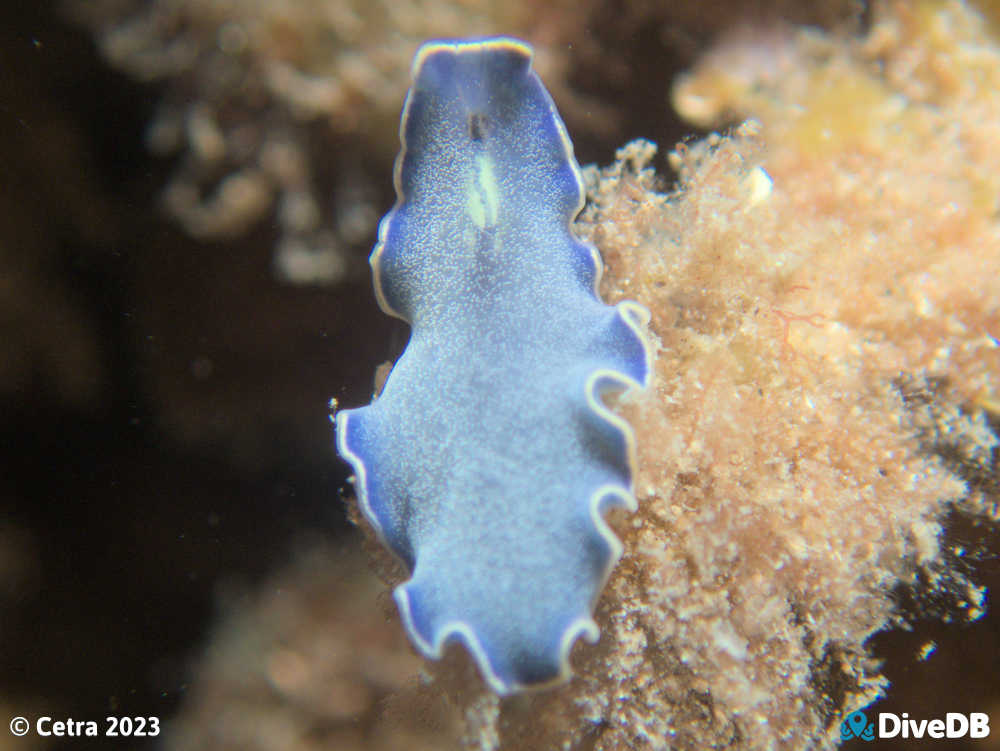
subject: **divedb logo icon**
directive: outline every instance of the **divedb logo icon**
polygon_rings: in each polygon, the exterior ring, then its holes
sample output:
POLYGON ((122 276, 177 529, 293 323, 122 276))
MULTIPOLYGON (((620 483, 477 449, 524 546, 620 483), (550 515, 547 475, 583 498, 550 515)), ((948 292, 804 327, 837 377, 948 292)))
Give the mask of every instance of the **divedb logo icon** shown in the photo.
POLYGON ((844 720, 841 724, 841 740, 844 741, 854 738, 860 738, 867 741, 873 740, 875 736, 875 724, 869 722, 863 712, 859 711, 855 711, 844 720))
POLYGON ((867 741, 877 738, 931 739, 984 738, 989 736, 989 716, 985 713, 946 713, 945 718, 925 719, 918 720, 909 718, 908 713, 897 714, 884 712, 878 714, 877 724, 869 721, 862 711, 854 711, 840 725, 841 740, 846 741, 856 738, 867 741))

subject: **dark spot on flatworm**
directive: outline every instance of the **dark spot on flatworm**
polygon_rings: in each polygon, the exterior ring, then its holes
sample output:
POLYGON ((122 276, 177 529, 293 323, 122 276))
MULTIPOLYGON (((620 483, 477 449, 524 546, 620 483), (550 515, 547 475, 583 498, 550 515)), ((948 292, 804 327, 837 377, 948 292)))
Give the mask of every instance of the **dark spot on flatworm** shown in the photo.
POLYGON ((468 119, 468 127, 470 136, 473 141, 479 141, 483 140, 488 123, 487 117, 481 113, 471 113, 468 119))

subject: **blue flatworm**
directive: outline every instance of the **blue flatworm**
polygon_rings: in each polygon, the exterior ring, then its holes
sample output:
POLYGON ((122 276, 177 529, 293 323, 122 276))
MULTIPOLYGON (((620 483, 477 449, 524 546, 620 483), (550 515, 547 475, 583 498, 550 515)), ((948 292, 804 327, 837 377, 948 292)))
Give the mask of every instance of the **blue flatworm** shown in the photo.
POLYGON ((596 293, 602 264, 596 249, 574 238, 569 225, 583 206, 582 181, 564 125, 531 64, 532 48, 516 39, 430 42, 418 51, 400 128, 402 149, 395 166, 396 206, 383 219, 370 261, 380 308, 412 324, 410 341, 371 405, 339 412, 335 418, 338 451, 354 468, 357 496, 364 515, 412 574, 394 593, 405 627, 420 652, 436 658, 451 639, 464 642, 495 692, 505 694, 566 679, 569 675, 568 654, 577 637, 598 638, 592 608, 622 549, 601 515, 610 507, 636 508, 630 485, 635 451, 630 427, 603 404, 604 394, 646 384, 651 354, 641 333, 649 314, 634 302, 605 306, 596 293))

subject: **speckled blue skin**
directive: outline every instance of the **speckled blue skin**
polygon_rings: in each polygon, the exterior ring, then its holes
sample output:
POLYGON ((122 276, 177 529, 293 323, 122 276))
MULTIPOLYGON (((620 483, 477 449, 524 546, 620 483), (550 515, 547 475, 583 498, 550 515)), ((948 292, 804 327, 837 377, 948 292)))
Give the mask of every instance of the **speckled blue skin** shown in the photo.
POLYGON ((633 302, 609 308, 595 294, 601 266, 596 250, 574 238, 568 226, 583 205, 581 179, 566 132, 550 98, 530 66, 531 48, 511 38, 426 43, 417 55, 401 127, 402 151, 396 163, 397 205, 382 221, 371 261, 379 305, 412 325, 411 340, 372 405, 336 414, 338 451, 353 465, 359 501, 365 516, 413 575, 394 592, 409 636, 423 653, 436 658, 451 638, 465 642, 494 691, 504 694, 565 679, 569 674, 568 653, 577 636, 598 637, 591 610, 622 548, 600 514, 611 506, 635 507, 630 484, 635 451, 629 426, 604 406, 601 394, 646 383, 650 354, 641 332, 647 313, 633 302))

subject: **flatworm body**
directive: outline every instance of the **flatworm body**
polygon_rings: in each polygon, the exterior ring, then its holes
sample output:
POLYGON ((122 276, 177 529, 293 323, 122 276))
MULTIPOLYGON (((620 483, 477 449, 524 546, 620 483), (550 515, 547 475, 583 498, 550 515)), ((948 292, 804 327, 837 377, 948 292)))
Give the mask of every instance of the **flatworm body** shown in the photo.
POLYGON ((439 657, 448 640, 462 640, 494 690, 503 694, 568 678, 568 653, 577 637, 598 638, 592 608, 622 548, 601 515, 610 506, 636 507, 630 488, 635 446, 629 426, 604 406, 601 395, 647 382, 650 355, 641 331, 649 315, 636 303, 602 304, 596 290, 601 268, 598 251, 574 238, 569 225, 583 206, 582 182, 565 128, 549 96, 531 67, 531 48, 515 39, 493 39, 426 43, 417 54, 401 125, 402 150, 395 165, 396 206, 382 221, 371 260, 377 297, 382 309, 411 323, 411 339, 372 405, 336 414, 337 450, 353 466, 360 508, 383 540, 406 565, 412 576, 394 592, 408 634, 425 656, 439 657))

